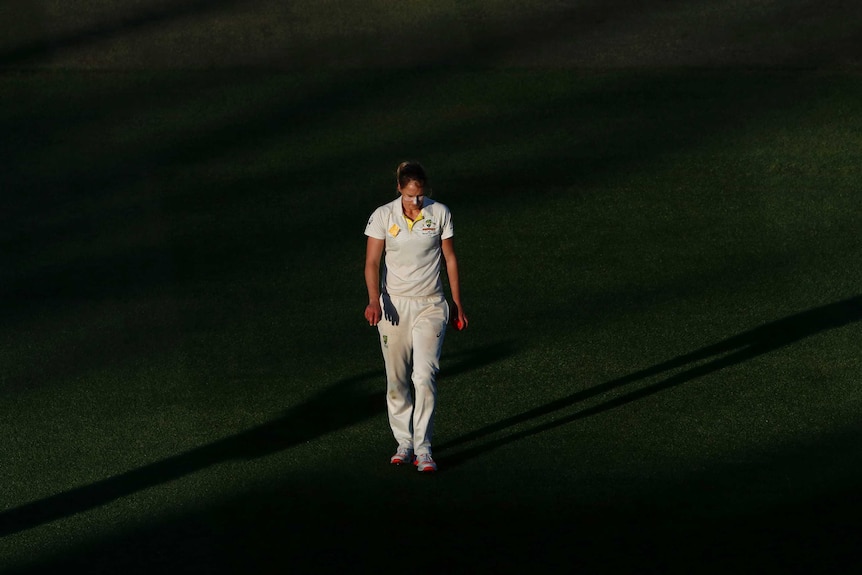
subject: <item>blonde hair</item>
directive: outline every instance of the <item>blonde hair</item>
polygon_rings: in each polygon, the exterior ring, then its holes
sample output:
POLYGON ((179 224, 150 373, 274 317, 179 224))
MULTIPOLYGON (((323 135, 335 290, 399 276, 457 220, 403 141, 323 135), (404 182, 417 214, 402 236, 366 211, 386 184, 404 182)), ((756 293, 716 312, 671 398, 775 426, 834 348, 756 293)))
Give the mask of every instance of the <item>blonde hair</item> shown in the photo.
POLYGON ((399 164, 396 170, 396 181, 399 188, 406 186, 411 181, 415 181, 424 187, 427 183, 427 174, 424 168, 419 162, 413 161, 404 161, 399 164))

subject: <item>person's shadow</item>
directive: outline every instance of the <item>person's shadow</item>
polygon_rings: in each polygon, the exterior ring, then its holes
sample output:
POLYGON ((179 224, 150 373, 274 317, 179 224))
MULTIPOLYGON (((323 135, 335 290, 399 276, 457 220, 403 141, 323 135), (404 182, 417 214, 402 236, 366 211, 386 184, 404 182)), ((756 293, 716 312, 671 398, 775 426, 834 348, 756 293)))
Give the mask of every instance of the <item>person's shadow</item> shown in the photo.
POLYGON ((862 296, 856 296, 845 300, 815 308, 766 324, 716 343, 656 365, 572 394, 539 407, 486 426, 436 446, 434 451, 440 461, 450 468, 488 451, 605 411, 631 403, 730 366, 736 365, 824 331, 847 325, 862 320, 862 296), (594 397, 625 387, 641 380, 686 367, 687 369, 648 386, 640 388, 600 403, 495 439, 486 439, 491 436, 565 410, 594 397), (455 452, 457 447, 484 439, 480 444, 455 452))
MULTIPOLYGON (((303 403, 291 408, 278 418, 243 432, 159 461, 92 483, 10 509, 0 513, 0 537, 26 530, 30 528, 92 509, 147 488, 170 481, 226 461, 263 457, 318 438, 326 434, 355 424, 385 412, 385 385, 379 384, 380 391, 368 392, 369 382, 384 378, 382 368, 339 381, 303 403)), ((458 375, 498 361, 514 353, 514 346, 509 342, 503 342, 447 355, 444 377, 458 375)))

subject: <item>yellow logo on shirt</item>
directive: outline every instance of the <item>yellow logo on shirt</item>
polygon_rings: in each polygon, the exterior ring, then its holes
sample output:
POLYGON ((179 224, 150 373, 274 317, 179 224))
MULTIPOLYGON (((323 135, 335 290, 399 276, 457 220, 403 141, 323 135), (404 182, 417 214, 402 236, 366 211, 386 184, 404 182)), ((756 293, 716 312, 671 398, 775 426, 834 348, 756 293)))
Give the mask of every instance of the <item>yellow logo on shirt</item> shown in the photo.
POLYGON ((398 234, 400 230, 399 226, 397 224, 393 224, 391 228, 390 226, 389 232, 392 237, 396 237, 398 234))

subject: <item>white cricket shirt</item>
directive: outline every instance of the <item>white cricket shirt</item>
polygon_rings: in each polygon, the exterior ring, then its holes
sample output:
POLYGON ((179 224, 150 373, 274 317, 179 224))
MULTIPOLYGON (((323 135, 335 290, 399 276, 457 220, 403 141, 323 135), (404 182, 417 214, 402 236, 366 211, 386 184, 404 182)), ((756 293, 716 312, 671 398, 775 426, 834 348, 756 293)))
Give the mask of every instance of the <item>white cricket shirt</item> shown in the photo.
POLYGON ((426 197, 420 214, 413 224, 404 215, 400 195, 395 200, 376 209, 368 221, 364 235, 385 241, 381 281, 381 292, 389 295, 409 297, 420 297, 444 295, 440 271, 442 256, 441 241, 455 235, 449 208, 426 197))

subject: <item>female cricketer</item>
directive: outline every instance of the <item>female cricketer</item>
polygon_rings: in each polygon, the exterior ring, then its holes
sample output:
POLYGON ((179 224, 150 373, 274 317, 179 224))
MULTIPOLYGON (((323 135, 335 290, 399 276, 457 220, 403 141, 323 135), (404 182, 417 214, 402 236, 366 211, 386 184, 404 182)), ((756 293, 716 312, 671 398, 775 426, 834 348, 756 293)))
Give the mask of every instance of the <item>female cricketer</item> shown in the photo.
POLYGON ((454 308, 453 325, 462 330, 468 323, 461 300, 459 272, 453 241, 454 229, 449 208, 428 198, 430 190, 425 170, 418 162, 401 162, 396 171, 398 198, 376 209, 368 221, 365 232, 367 243, 364 275, 369 299, 364 315, 370 325, 378 328, 386 375, 388 420, 398 447, 390 462, 396 465, 413 462, 421 473, 437 471, 431 450, 436 394, 436 381, 445 332, 450 318, 450 309, 444 294, 440 271, 444 259, 454 308))

